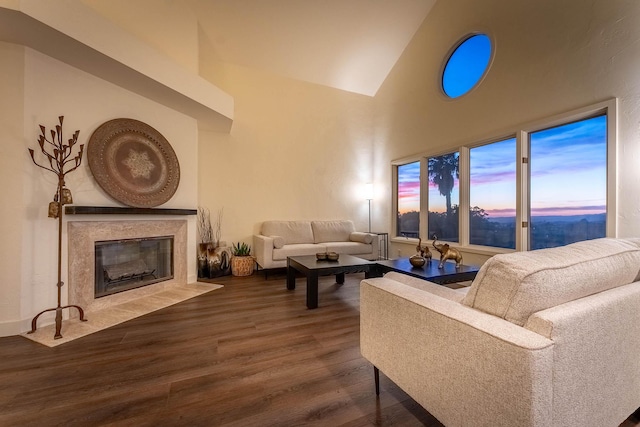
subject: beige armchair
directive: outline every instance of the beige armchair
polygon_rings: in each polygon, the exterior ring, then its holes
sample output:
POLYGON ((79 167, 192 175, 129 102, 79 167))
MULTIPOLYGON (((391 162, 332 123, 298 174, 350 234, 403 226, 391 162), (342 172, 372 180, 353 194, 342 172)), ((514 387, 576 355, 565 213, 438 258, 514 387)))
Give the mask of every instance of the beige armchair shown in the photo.
POLYGON ((556 248, 494 256, 484 264, 470 288, 454 290, 397 273, 389 273, 384 278, 365 279, 361 285, 361 353, 373 364, 376 378, 380 371, 404 390, 447 427, 462 426, 618 426, 640 406, 640 284, 637 280, 640 269, 640 250, 637 240, 598 239, 556 248))

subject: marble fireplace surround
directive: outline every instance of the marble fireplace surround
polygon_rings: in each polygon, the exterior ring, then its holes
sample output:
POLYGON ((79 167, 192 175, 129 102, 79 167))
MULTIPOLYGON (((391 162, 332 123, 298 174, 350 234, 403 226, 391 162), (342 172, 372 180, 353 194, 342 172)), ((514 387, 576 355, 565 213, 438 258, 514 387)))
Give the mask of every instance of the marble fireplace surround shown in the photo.
POLYGON ((113 306, 162 291, 176 285, 185 285, 187 281, 187 232, 188 224, 186 220, 124 220, 120 221, 68 221, 68 286, 69 304, 79 305, 88 313, 113 306), (96 299, 94 285, 95 257, 95 241, 102 241, 154 237, 173 236, 174 240, 174 275, 173 279, 110 295, 96 299))

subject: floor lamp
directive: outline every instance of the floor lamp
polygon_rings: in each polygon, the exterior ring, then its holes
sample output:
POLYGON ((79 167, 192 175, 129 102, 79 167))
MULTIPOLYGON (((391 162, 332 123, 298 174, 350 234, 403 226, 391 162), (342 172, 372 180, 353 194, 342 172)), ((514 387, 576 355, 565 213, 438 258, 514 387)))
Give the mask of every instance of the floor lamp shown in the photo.
POLYGON ((365 195, 365 199, 368 200, 368 231, 370 234, 371 230, 371 202, 373 198, 373 184, 369 183, 365 184, 364 191, 365 195))

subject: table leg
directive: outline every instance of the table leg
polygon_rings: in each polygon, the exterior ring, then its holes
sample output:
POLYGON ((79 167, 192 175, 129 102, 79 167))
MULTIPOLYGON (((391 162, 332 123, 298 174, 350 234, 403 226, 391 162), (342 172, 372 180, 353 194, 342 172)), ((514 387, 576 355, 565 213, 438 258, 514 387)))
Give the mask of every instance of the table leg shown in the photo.
POLYGON ((385 272, 377 265, 371 265, 369 271, 365 272, 365 278, 370 278, 383 277, 385 272))
POLYGON ((314 272, 310 272, 307 278, 307 293, 306 297, 307 303, 307 309, 314 309, 318 307, 318 274, 314 272))
POLYGON ((288 290, 294 290, 295 288, 296 273, 294 268, 291 267, 288 261, 287 268, 287 274, 286 285, 288 290))
POLYGON ((336 274, 336 283, 339 284, 344 284, 345 278, 345 273, 338 273, 340 274, 336 274))

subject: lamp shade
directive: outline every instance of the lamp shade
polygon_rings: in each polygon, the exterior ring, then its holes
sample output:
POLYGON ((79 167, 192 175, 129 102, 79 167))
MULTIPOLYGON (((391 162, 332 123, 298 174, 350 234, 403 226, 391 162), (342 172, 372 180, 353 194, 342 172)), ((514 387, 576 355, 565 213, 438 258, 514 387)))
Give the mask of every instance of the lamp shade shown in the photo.
POLYGON ((372 200, 373 198, 373 184, 371 183, 369 183, 364 185, 363 190, 364 194, 364 198, 367 200, 372 200))

